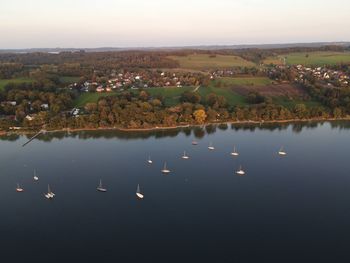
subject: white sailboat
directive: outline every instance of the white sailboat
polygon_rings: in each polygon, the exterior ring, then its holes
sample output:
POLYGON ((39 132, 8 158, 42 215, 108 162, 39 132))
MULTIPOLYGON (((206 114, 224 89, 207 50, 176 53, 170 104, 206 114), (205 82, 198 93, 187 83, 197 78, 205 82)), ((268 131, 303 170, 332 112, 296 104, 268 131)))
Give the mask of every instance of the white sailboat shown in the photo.
POLYGON ((103 188, 102 184, 102 180, 100 178, 99 184, 97 188, 98 191, 101 192, 105 192, 108 190, 104 188, 103 188))
POLYGON ((33 177, 34 181, 38 181, 39 180, 39 176, 38 178, 35 168, 34 171, 34 176, 33 177))
POLYGON ((182 158, 183 159, 187 160, 190 158, 188 157, 190 156, 186 155, 186 151, 184 151, 182 158))
POLYGON ((170 172, 171 171, 167 168, 167 164, 165 161, 163 169, 160 171, 164 174, 169 174, 170 172))
POLYGON ((19 184, 17 183, 16 191, 19 192, 23 192, 24 190, 25 189, 21 188, 19 184))
POLYGON ((232 153, 231 151, 231 155, 234 156, 239 156, 239 153, 237 151, 235 145, 232 153))
POLYGON ((283 145, 278 152, 279 155, 281 156, 285 156, 288 154, 284 151, 283 147, 283 145))
POLYGON ((144 197, 145 196, 141 193, 139 183, 137 186, 136 196, 140 199, 143 199, 144 197))
POLYGON ((152 164, 153 162, 151 159, 150 155, 147 161, 149 164, 152 164))
POLYGON ((214 150, 215 148, 212 143, 211 141, 208 147, 209 150, 214 150))
POLYGON ((45 193, 45 197, 48 199, 50 199, 54 198, 55 194, 51 191, 49 184, 48 187, 48 191, 46 195, 45 193))
POLYGON ((242 166, 240 166, 239 170, 236 171, 236 175, 237 174, 241 176, 245 175, 245 172, 242 168, 242 166))

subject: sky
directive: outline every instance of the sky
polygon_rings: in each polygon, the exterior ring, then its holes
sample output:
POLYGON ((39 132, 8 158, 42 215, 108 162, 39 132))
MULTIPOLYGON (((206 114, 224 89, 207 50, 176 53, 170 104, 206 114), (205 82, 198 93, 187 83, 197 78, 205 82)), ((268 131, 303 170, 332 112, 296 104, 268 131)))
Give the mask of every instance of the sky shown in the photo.
POLYGON ((350 0, 193 0, 16 0, 0 0, 0 48, 32 48, 55 47, 70 48, 117 47, 144 47, 210 45, 258 44, 316 42, 350 41, 350 0))

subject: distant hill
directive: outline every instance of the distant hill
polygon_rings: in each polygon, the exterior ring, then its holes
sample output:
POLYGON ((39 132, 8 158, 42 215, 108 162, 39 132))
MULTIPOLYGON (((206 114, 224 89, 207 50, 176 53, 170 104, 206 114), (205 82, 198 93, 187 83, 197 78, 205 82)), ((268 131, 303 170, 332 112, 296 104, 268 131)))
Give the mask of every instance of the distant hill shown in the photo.
POLYGON ((345 47, 350 46, 350 42, 318 42, 314 43, 297 43, 275 44, 267 44, 245 45, 210 45, 188 46, 160 47, 110 47, 88 48, 40 48, 18 49, 0 49, 0 53, 27 53, 42 52, 49 53, 72 52, 98 52, 117 51, 140 50, 158 51, 159 50, 176 50, 189 49, 208 50, 231 49, 248 49, 252 48, 267 49, 285 48, 302 47, 308 47, 315 48, 319 47, 332 45, 341 46, 345 47))

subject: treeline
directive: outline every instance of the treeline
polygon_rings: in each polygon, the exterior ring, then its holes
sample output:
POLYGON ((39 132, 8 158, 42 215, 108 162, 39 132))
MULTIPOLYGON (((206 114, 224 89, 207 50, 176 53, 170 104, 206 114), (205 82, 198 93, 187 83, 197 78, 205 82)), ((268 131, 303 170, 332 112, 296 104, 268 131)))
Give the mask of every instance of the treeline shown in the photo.
MULTIPOLYGON (((64 111, 72 109, 75 94, 65 90, 58 90, 53 87, 50 89, 39 83, 24 83, 22 84, 14 84, 14 87, 7 86, 5 90, 0 93, 0 115, 6 116, 11 116, 21 124, 25 119, 27 115, 33 115, 46 112, 48 117, 59 115, 64 111)), ((2 119, 9 119, 8 117, 2 119)))
POLYGON ((24 65, 21 63, 0 63, 0 79, 9 79, 13 77, 18 73, 23 71, 24 65))
POLYGON ((350 115, 350 88, 336 88, 338 87, 330 88, 326 87, 316 84, 308 84, 310 83, 304 85, 307 90, 312 97, 319 101, 324 105, 328 107, 332 112, 333 110, 334 115, 339 116, 350 115))
POLYGON ((79 115, 74 116, 68 111, 71 107, 74 96, 67 92, 60 93, 17 89, 8 91, 5 98, 10 101, 16 101, 16 105, 2 104, 0 108, 0 114, 14 114, 16 118, 10 120, 2 117, 0 124, 1 129, 7 129, 11 126, 20 126, 38 129, 44 127, 48 129, 54 129, 71 128, 76 129, 117 127, 131 129, 162 127, 171 127, 180 125, 213 123, 235 121, 280 121, 291 120, 340 118, 347 115, 340 107, 328 108, 318 106, 309 107, 301 103, 289 108, 274 104, 271 99, 262 97, 257 94, 250 94, 249 104, 242 106, 229 106, 225 98, 212 93, 205 97, 201 97, 198 93, 188 92, 183 93, 180 99, 180 103, 174 106, 167 107, 161 97, 157 98, 152 97, 144 89, 137 94, 126 92, 113 96, 100 98, 97 103, 88 103, 79 115), (49 109, 43 111, 42 102, 50 105, 49 109), (25 117, 29 114, 34 117, 31 121, 25 117))
POLYGON ((18 54, 12 53, 0 54, 0 63, 19 63, 25 65, 39 65, 52 64, 56 65, 69 64, 79 64, 82 68, 86 67, 93 68, 98 68, 102 70, 112 68, 171 68, 178 67, 178 63, 175 61, 167 58, 163 52, 129 51, 125 51, 121 52, 93 52, 89 53, 85 52, 62 52, 58 54, 42 53, 34 53, 18 54))
POLYGON ((165 107, 161 98, 153 98, 145 91, 141 91, 138 95, 126 92, 117 96, 101 98, 97 103, 90 103, 86 104, 84 113, 78 117, 58 116, 54 118, 50 118, 47 127, 51 129, 68 128, 73 128, 77 129, 82 128, 115 127, 131 129, 162 127, 171 127, 180 125, 195 124, 200 124, 235 121, 274 121, 299 120, 316 118, 321 119, 345 117, 343 113, 336 110, 332 112, 323 107, 318 106, 314 107, 308 107, 304 104, 298 104, 291 109, 279 105, 273 104, 271 100, 265 99, 260 103, 243 106, 229 107, 224 97, 214 94, 210 94, 203 99, 198 93, 184 93, 181 97, 181 101, 178 105, 170 107, 165 107))

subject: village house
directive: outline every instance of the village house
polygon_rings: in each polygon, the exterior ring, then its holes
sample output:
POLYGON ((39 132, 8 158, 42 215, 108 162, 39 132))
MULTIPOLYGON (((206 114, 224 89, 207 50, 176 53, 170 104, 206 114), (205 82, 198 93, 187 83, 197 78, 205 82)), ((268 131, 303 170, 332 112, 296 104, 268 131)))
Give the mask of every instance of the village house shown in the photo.
POLYGON ((96 88, 96 92, 103 92, 104 90, 105 89, 101 86, 99 86, 96 88))
POLYGON ((28 115, 24 118, 27 119, 29 121, 35 120, 34 119, 34 117, 33 117, 29 115, 28 115))

